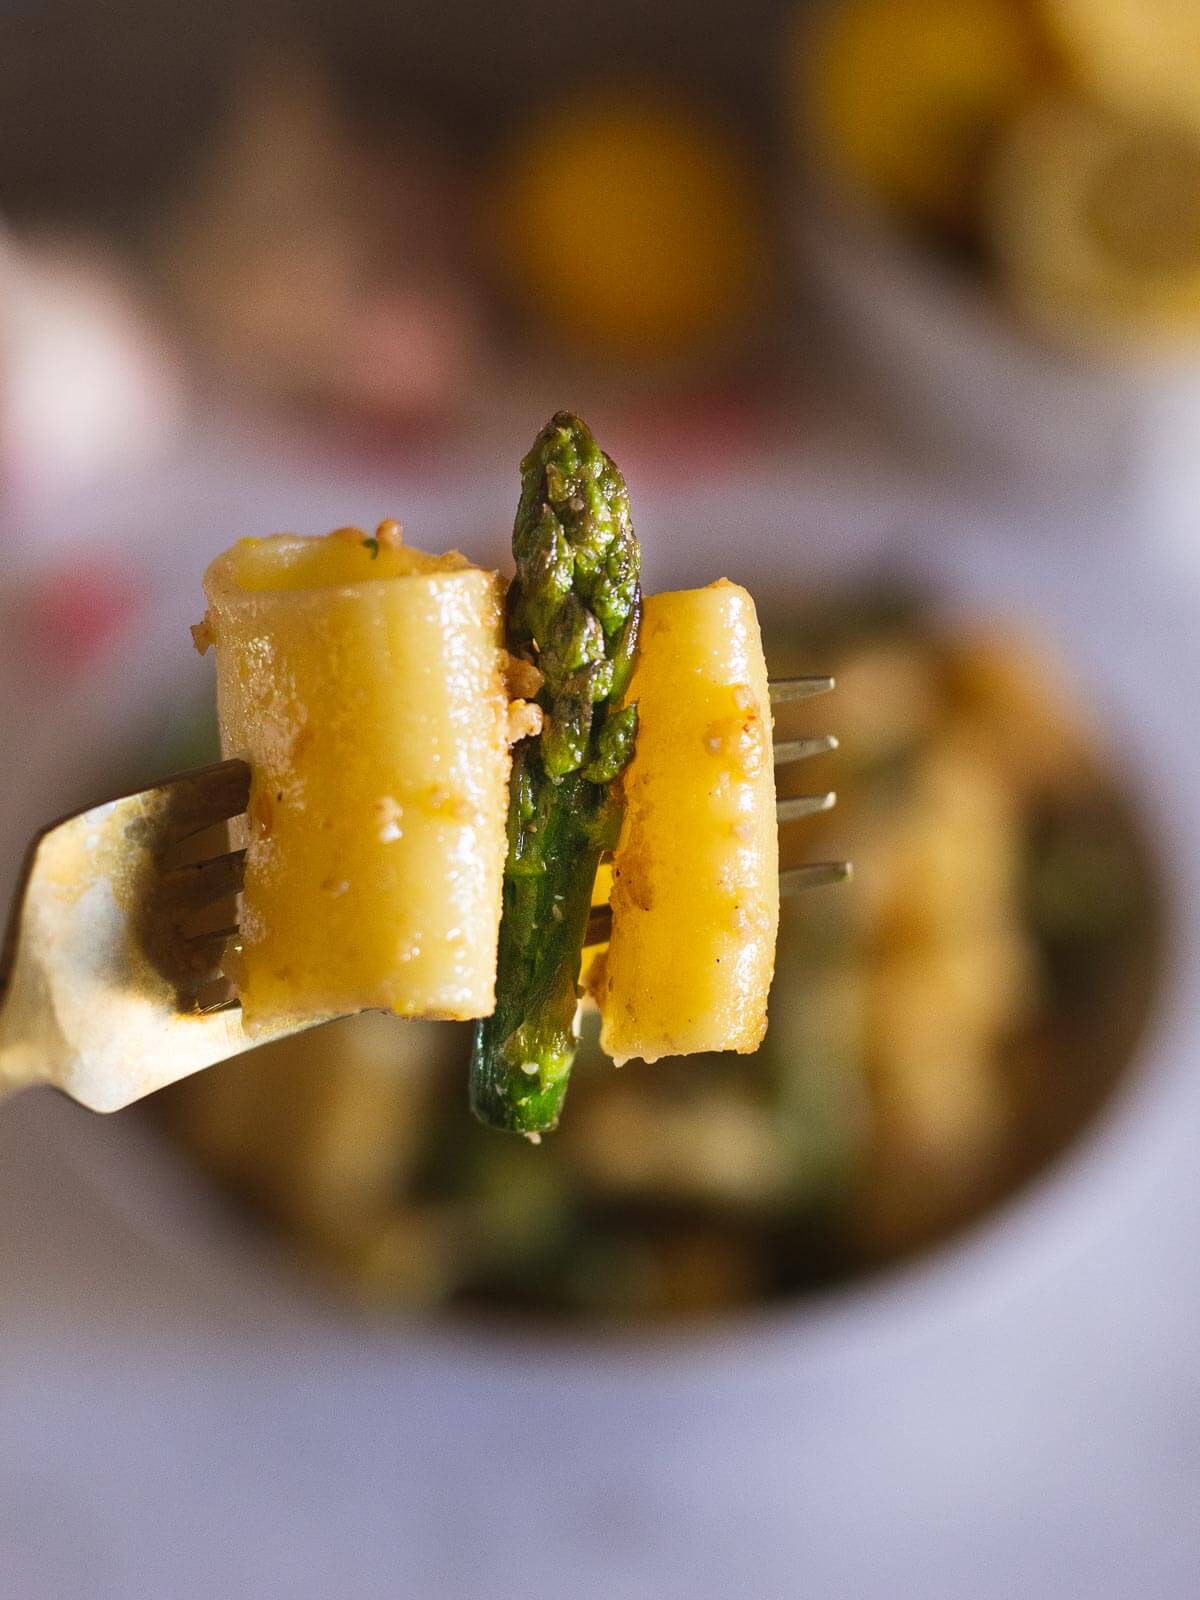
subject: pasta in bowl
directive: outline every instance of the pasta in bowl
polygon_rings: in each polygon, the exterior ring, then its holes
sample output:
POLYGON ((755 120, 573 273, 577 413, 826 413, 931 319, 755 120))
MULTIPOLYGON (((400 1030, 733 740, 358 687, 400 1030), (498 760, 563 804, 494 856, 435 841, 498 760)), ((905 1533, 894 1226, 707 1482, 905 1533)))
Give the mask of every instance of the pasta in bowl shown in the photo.
POLYGON ((463 1116, 460 1072, 469 1047, 466 1028, 369 1016, 332 1025, 177 1086, 159 1108, 173 1136, 254 1213, 362 1297, 394 1307, 501 1310, 572 1317, 696 1316, 803 1294, 910 1256, 986 1214, 1067 1147, 1095 1117, 1131 1060, 1155 999, 1162 920, 1156 872, 1135 813, 1081 712, 1051 691, 1045 653, 1019 634, 984 623, 950 625, 910 593, 890 586, 812 605, 765 627, 773 671, 836 670, 839 681, 839 813, 813 823, 830 850, 852 850, 860 866, 855 888, 821 904, 784 905, 769 1030, 757 1055, 705 1055, 612 1071, 599 1054, 597 1017, 587 1016, 569 1118, 540 1148, 494 1137, 463 1116))

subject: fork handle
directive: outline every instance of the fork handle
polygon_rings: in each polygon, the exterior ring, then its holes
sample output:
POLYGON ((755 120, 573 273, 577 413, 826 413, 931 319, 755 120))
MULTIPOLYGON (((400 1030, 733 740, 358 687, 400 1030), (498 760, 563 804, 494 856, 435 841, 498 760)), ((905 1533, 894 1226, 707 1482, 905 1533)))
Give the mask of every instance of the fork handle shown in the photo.
POLYGON ((40 1081, 48 1081, 45 1073, 38 1070, 36 1054, 21 1047, 8 1048, 0 1040, 0 1101, 8 1098, 11 1094, 40 1081))
POLYGON ((27 1014, 29 1009, 11 989, 7 993, 0 988, 0 1100, 21 1089, 40 1082, 52 1081, 45 1052, 36 1042, 39 1030, 35 1025, 36 1019, 27 1014))

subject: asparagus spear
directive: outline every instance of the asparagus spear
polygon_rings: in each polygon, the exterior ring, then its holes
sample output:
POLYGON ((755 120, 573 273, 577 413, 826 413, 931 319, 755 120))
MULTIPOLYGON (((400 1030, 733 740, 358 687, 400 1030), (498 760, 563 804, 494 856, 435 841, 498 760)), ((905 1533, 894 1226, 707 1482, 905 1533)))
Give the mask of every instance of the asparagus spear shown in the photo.
POLYGON ((544 716, 542 732, 515 746, 508 819, 508 844, 494 1014, 476 1025, 470 1075, 472 1110, 487 1125, 536 1135, 557 1125, 577 1044, 576 1017, 582 944, 600 855, 614 844, 621 817, 617 778, 631 756, 638 721, 635 704, 617 710, 632 673, 641 611, 640 557, 623 476, 579 418, 561 411, 546 424, 522 464, 522 488, 512 536, 516 573, 507 595, 507 649, 534 664, 545 679, 537 697, 544 716))

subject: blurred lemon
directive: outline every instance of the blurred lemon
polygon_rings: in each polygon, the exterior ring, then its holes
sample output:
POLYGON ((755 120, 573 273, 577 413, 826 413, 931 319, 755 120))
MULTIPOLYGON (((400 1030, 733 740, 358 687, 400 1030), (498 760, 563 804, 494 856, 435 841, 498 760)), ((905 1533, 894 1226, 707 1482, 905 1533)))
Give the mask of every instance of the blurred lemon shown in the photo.
POLYGON ((859 186, 920 221, 956 228, 970 217, 978 171, 987 141, 1036 84, 1041 66, 1039 40, 1019 0, 848 0, 833 7, 815 32, 803 26, 799 34, 801 81, 807 91, 810 123, 828 155, 859 186))
POLYGON ((1039 0, 1049 26, 1057 37, 1078 80, 1102 99, 1135 111, 1168 113, 1200 127, 1200 0, 1039 0))
POLYGON ((526 126, 503 158, 491 200, 491 222, 500 264, 524 305, 557 334, 606 356, 679 356, 723 338, 755 308, 764 287, 766 250, 756 176, 720 126, 693 112, 666 105, 658 97, 596 95, 591 98, 570 97, 526 126))
POLYGON ((1032 107, 1014 123, 998 155, 991 187, 989 224, 999 265, 1015 297, 1044 323, 1070 336, 1143 343, 1200 336, 1200 135, 1179 124, 1142 124, 1084 102, 1053 100, 1032 107))

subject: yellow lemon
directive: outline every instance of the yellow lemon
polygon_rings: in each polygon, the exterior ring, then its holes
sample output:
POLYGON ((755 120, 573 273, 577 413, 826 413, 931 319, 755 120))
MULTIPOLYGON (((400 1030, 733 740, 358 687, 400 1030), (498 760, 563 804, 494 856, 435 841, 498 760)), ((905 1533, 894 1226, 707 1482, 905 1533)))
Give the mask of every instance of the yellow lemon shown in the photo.
POLYGON ((1042 70, 1040 41, 1017 0, 850 0, 832 8, 821 26, 799 32, 800 80, 808 101, 808 122, 825 154, 855 185, 921 222, 960 227, 970 215, 983 152, 997 128, 1030 92, 1042 70))
POLYGON ((1105 101, 1136 111, 1168 114, 1200 126, 1200 3, 1196 0, 1040 0, 1046 20, 1060 42, 1080 83, 1105 101))
POLYGON ((1200 134, 1181 124, 1140 122, 1085 102, 1057 98, 1033 106, 1013 124, 1000 152, 991 181, 989 224, 999 267, 1015 297, 1044 323, 1069 336, 1139 343, 1200 338, 1200 134))
POLYGON ((492 230, 502 269, 525 306, 558 335, 605 355, 658 357, 680 355, 727 335, 758 303, 765 277, 766 250, 755 174, 719 123, 652 97, 596 95, 585 101, 569 98, 525 127, 504 157, 491 198, 492 230))

